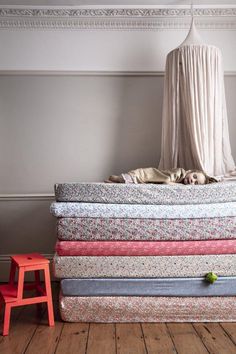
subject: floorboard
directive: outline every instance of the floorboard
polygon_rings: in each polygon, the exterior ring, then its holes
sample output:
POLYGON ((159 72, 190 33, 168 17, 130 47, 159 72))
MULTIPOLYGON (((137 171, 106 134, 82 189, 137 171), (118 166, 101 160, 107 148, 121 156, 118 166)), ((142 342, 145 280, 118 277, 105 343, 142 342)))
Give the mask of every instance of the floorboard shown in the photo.
POLYGON ((220 324, 221 326, 231 339, 234 343, 235 345, 236 343, 236 323, 222 323, 220 324))
POLYGON ((86 354, 94 354, 92 353, 101 354, 116 354, 116 335, 115 324, 94 324, 94 323, 90 325, 90 328, 88 342, 86 354))
POLYGON ((177 354, 177 352, 175 348, 167 327, 166 324, 162 323, 142 323, 141 326, 143 330, 144 338, 145 341, 148 354, 177 354))
POLYGON ((166 325, 168 328, 178 354, 208 354, 208 351, 196 332, 192 324, 188 323, 171 323, 166 325))
POLYGON ((19 317, 16 320, 12 319, 11 321, 9 335, 6 337, 1 337, 0 342, 0 353, 8 354, 13 353, 17 354, 20 353, 24 353, 28 346, 36 330, 41 319, 37 311, 36 306, 25 306, 22 312, 21 310, 19 317))
POLYGON ((138 323, 124 323, 120 324, 116 324, 116 328, 117 350, 117 354, 147 354, 147 351, 143 336, 141 325, 138 323))
POLYGON ((230 339, 229 337, 223 329, 218 323, 195 323, 194 326, 203 343, 204 343, 209 352, 209 353, 213 354, 217 353, 224 354, 235 354, 236 352, 236 348, 234 344, 230 339))
POLYGON ((64 354, 69 353, 84 354, 86 353, 86 349, 88 338, 89 328, 89 324, 87 323, 64 323, 59 342, 55 352, 57 354, 64 354))
POLYGON ((48 354, 54 353, 58 344, 61 334, 63 326, 63 324, 60 320, 58 315, 58 311, 55 317, 55 326, 53 327, 49 327, 48 324, 48 319, 47 312, 46 310, 42 319, 37 327, 27 348, 25 352, 27 354, 37 354, 41 353, 48 354))

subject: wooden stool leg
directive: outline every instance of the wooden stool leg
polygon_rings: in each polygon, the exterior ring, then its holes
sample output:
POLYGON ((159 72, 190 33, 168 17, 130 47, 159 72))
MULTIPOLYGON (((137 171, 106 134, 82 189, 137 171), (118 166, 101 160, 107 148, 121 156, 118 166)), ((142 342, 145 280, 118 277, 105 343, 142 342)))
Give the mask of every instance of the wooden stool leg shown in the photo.
POLYGON ((23 298, 24 282, 24 274, 25 272, 24 267, 21 267, 19 268, 18 281, 17 298, 19 300, 21 300, 23 298))
POLYGON ((47 266, 44 268, 45 280, 45 284, 47 300, 48 316, 49 326, 54 326, 54 317, 53 306, 52 299, 51 284, 50 279, 49 266, 47 266))
MULTIPOLYGON (((35 276, 35 283, 36 293, 38 296, 42 295, 39 289, 40 285, 41 287, 40 276, 40 272, 41 271, 37 270, 34 272, 35 276)), ((42 303, 37 303, 37 308, 38 314, 40 314, 42 310, 42 303)))
POLYGON ((4 319, 3 332, 3 336, 7 336, 9 333, 10 318, 11 312, 11 308, 10 304, 6 304, 5 307, 4 319))

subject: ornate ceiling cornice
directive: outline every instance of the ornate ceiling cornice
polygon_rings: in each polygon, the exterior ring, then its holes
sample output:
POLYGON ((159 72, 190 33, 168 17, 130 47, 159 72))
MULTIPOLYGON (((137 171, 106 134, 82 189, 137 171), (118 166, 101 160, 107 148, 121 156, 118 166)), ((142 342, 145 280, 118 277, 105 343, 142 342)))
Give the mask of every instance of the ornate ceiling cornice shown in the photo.
MULTIPOLYGON (((121 17, 166 17, 166 16, 170 17, 181 16, 179 17, 191 16, 191 10, 188 8, 119 8, 76 8, 78 9, 70 8, 27 8, 0 8, 0 16, 7 16, 36 17, 65 17, 69 18, 88 17, 114 17, 112 18, 121 17)), ((205 16, 209 17, 214 16, 236 16, 236 8, 197 8, 193 10, 194 16, 205 16)))
MULTIPOLYGON (((2 7, 0 10, 0 28, 24 28, 35 29, 39 28, 52 29, 104 29, 127 30, 147 30, 170 29, 179 29, 189 27, 191 12, 189 8, 174 7, 162 8, 67 8, 59 7, 51 8, 30 8, 22 7, 18 8, 8 7, 2 7)), ((228 8, 229 7, 219 8, 205 8, 195 8, 193 13, 196 18, 196 21, 199 28, 214 29, 236 29, 236 7, 228 8)))

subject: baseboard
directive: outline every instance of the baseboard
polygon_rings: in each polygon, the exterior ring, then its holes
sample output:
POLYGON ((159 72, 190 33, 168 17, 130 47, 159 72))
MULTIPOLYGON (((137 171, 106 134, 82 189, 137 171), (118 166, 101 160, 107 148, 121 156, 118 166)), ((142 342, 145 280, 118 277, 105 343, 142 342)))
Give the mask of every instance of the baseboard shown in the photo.
MULTIPOLYGON (((7 255, 0 255, 0 282, 4 282, 8 281, 10 268, 10 263, 11 263, 10 259, 10 255, 6 254, 7 255)), ((49 260, 50 260, 51 275, 51 279, 54 280, 55 280, 52 273, 52 262, 54 254, 41 254, 45 257, 49 260)), ((33 272, 30 272, 26 274, 26 280, 29 281, 33 280, 33 272)))
POLYGON ((0 201, 40 201, 55 200, 55 195, 53 194, 29 194, 25 193, 27 194, 0 194, 0 201))

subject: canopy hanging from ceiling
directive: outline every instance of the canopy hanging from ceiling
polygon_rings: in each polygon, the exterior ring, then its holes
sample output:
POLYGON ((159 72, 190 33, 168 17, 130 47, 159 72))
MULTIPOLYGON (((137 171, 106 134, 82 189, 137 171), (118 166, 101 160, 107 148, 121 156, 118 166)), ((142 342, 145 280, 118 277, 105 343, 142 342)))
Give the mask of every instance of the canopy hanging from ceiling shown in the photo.
POLYGON ((193 19, 191 28, 186 39, 180 46, 169 53, 166 62, 162 124, 162 140, 161 157, 159 167, 161 169, 167 169, 177 167, 182 167, 186 169, 199 169, 204 171, 209 175, 217 176, 225 174, 235 170, 235 164, 231 152, 229 137, 224 85, 224 80, 221 51, 216 47, 204 44, 198 34, 193 19))

